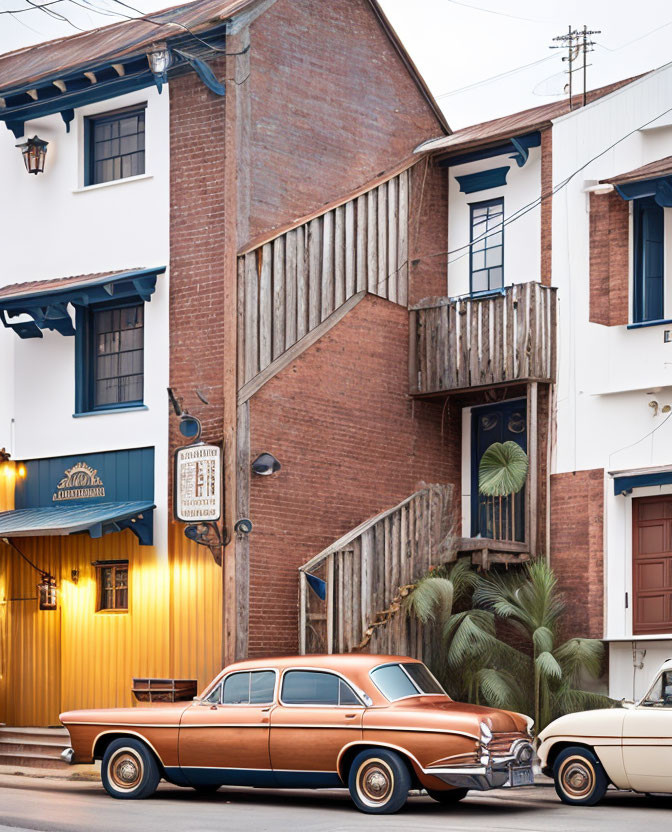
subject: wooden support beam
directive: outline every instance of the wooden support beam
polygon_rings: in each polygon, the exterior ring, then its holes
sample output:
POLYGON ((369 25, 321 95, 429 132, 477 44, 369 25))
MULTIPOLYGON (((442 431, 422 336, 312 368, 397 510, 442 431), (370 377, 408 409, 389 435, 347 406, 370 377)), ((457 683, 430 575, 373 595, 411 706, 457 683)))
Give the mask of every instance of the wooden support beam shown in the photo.
POLYGON ((527 510, 526 539, 529 544, 529 550, 533 557, 536 553, 538 544, 538 502, 539 496, 538 479, 538 382, 530 382, 527 386, 527 438, 529 467, 527 489, 527 510))

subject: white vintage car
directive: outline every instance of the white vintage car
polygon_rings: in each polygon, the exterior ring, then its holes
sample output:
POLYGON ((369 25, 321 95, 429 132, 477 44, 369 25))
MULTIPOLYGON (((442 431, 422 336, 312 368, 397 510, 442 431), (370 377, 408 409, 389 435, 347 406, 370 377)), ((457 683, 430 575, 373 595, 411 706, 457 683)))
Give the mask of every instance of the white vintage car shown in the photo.
POLYGON ((619 789, 648 793, 672 793, 672 659, 662 664, 648 693, 638 703, 623 703, 623 707, 574 713, 555 720, 541 732, 538 753, 541 763, 542 772, 554 778, 556 791, 563 802, 575 805, 593 805, 599 802, 610 784, 619 789))

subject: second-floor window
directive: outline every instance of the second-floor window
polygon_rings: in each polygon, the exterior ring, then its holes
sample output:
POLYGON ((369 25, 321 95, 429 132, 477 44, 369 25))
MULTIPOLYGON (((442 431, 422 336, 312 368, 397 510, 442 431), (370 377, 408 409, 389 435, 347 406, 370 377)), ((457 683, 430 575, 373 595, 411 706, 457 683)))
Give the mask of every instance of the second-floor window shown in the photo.
POLYGON ((116 307, 96 307, 83 311, 78 334, 80 338, 78 364, 77 411, 82 412, 111 409, 142 404, 144 388, 144 303, 116 307))
POLYGON ((661 320, 665 317, 664 307, 664 210, 651 196, 633 200, 633 323, 640 323, 661 320))
POLYGON ((492 291, 503 287, 503 234, 504 202, 503 198, 471 204, 470 233, 470 289, 472 293, 492 291))
POLYGON ((86 119, 85 126, 86 158, 85 163, 85 185, 91 185, 104 183, 145 173, 145 108, 143 106, 118 111, 86 119))

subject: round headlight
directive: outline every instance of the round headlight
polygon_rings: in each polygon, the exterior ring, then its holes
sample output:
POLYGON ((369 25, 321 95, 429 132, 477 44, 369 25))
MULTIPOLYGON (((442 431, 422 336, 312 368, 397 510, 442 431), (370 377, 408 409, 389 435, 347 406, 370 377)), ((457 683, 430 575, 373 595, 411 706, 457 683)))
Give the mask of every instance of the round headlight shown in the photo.
POLYGON ((533 747, 530 744, 526 743, 519 748, 517 755, 517 759, 519 763, 526 764, 530 763, 533 757, 534 753, 533 747))
POLYGON ((492 741, 493 735, 492 731, 487 723, 481 722, 480 726, 481 740, 482 744, 487 745, 492 741))

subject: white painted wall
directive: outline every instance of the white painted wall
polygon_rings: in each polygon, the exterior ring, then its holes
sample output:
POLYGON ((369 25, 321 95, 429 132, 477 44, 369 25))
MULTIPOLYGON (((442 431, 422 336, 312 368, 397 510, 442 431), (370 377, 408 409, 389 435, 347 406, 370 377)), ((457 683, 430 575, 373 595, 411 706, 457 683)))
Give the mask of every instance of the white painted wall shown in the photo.
MULTIPOLYGON (((528 160, 522 168, 507 154, 451 167, 447 171, 449 181, 448 196, 448 250, 456 252, 448 256, 448 294, 453 297, 470 292, 469 258, 470 224, 470 204, 504 197, 504 223, 517 212, 539 199, 541 186, 541 153, 538 147, 531 149, 528 160), (455 177, 510 165, 506 185, 470 194, 461 193, 455 177)), ((540 239, 541 228, 540 209, 538 205, 504 228, 504 285, 517 284, 540 279, 541 258, 540 239)))
MULTIPOLYGON (((59 114, 26 123, 25 136, 38 135, 49 142, 44 175, 27 175, 13 135, 3 127, 0 136, 0 178, 6 198, 0 202, 0 238, 3 254, 0 285, 141 267, 169 266, 169 91, 166 86, 162 95, 150 88, 78 109, 68 135, 59 114), (146 175, 83 189, 83 117, 146 101, 146 175)), ((155 494, 158 510, 155 517, 155 543, 160 551, 166 551, 168 425, 166 399, 169 365, 168 296, 169 273, 158 276, 156 292, 145 306, 145 410, 74 417, 75 377, 74 338, 47 331, 42 339, 22 339, 0 326, 0 447, 7 445, 16 460, 149 446, 155 446, 155 494)))
MULTIPOLYGON (((553 473, 600 468, 606 471, 672 465, 672 419, 659 412, 663 405, 672 403, 672 343, 664 344, 665 325, 629 330, 626 326, 608 327, 589 322, 589 218, 586 186, 670 155, 672 126, 668 123, 646 131, 637 129, 672 106, 672 68, 667 67, 556 121, 553 128, 553 182, 555 186, 579 170, 553 199, 553 284, 559 288, 559 367, 557 433, 553 473), (661 405, 657 415, 649 403, 655 400, 661 405)), ((672 488, 636 489, 630 497, 614 496, 612 478, 605 474, 605 637, 631 639, 632 569, 631 532, 632 498, 672 492, 672 488), (625 592, 629 592, 630 608, 625 607, 625 592)), ((633 697, 632 642, 617 642, 610 646, 610 694, 617 697, 633 697)), ((635 670, 636 695, 642 695, 660 662, 672 654, 672 641, 648 645, 644 670, 635 670)), ((666 245, 666 291, 672 290, 672 234, 666 245)), ((672 212, 666 211, 666 230, 672 226, 672 212)), ((665 312, 672 316, 672 303, 665 312)))

